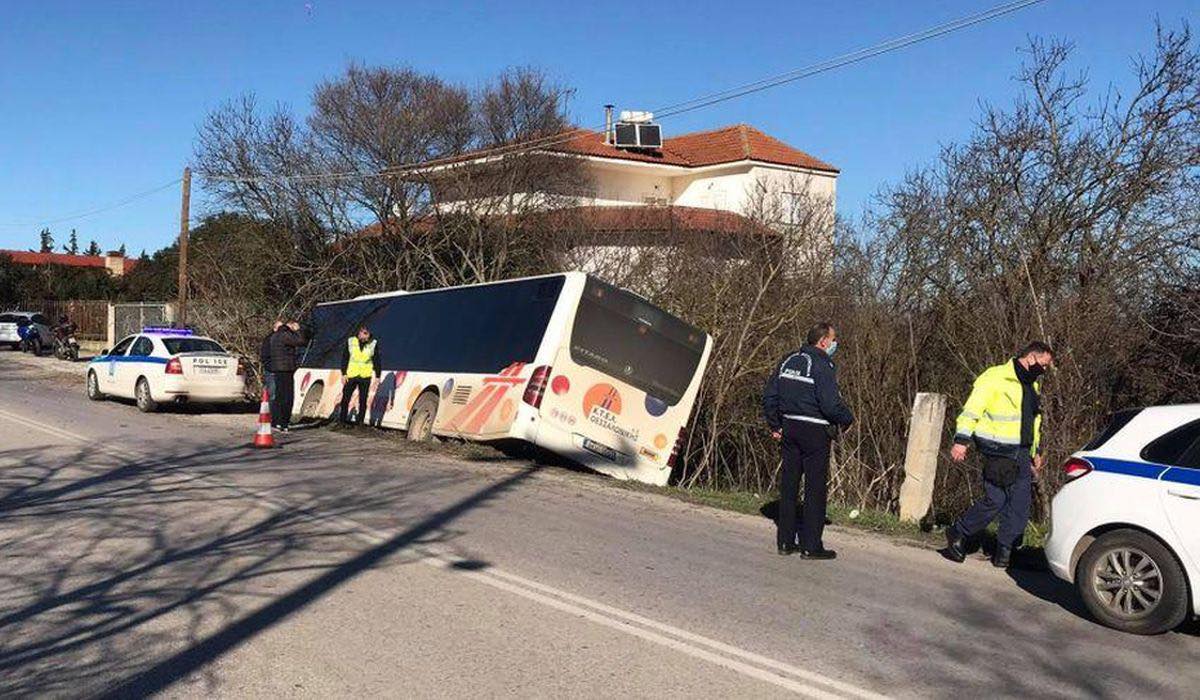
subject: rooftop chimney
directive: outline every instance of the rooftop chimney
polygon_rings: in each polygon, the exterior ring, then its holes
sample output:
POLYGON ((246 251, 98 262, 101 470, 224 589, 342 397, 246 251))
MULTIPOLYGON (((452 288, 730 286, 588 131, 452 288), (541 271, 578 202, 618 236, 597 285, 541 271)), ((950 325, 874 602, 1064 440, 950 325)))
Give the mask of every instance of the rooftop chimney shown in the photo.
POLYGON ((604 105, 605 111, 605 120, 604 143, 610 145, 611 145, 613 141, 612 137, 613 129, 613 113, 614 105, 610 104, 604 105))

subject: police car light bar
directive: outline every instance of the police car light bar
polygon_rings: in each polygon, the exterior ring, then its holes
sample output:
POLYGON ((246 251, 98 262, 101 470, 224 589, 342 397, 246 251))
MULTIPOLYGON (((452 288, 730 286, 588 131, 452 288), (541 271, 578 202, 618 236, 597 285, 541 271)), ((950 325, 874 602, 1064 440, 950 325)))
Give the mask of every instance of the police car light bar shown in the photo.
POLYGON ((142 333, 147 334, 153 334, 176 335, 189 336, 194 335, 194 331, 190 329, 185 329, 169 327, 149 326, 142 329, 142 333))

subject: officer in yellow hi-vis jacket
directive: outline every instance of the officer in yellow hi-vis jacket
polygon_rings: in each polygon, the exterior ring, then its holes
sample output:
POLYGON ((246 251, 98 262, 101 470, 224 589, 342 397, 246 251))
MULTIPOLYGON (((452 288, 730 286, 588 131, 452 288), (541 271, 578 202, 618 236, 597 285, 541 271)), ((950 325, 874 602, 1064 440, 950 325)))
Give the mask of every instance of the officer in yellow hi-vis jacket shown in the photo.
POLYGON ((1042 468, 1042 457, 1039 450, 1041 421, 1039 378, 1046 369, 1053 366, 1054 352, 1045 342, 1032 342, 1012 360, 989 368, 978 377, 957 421, 951 456, 956 463, 965 460, 969 445, 974 444, 984 460, 983 478, 984 494, 947 531, 946 557, 958 562, 965 560, 965 539, 982 532, 999 513, 1000 519, 993 565, 1003 568, 1009 565, 1013 547, 1019 543, 1027 524, 1031 505, 1033 476, 1042 468))
POLYGON ((358 412, 356 418, 357 424, 362 425, 365 419, 367 404, 373 378, 378 379, 380 375, 380 356, 377 343, 366 326, 360 326, 355 336, 348 338, 343 357, 342 367, 344 380, 340 405, 340 417, 343 424, 349 424, 348 410, 350 399, 354 392, 358 391, 358 412))

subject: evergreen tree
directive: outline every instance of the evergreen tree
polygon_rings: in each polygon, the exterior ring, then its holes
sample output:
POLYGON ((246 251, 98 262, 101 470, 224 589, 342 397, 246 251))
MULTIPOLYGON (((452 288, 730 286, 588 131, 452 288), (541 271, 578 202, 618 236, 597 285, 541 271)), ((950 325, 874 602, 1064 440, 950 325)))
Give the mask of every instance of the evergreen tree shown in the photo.
POLYGON ((65 252, 76 256, 79 252, 76 230, 72 228, 69 238, 68 243, 63 246, 65 252))
POLYGON ((91 240, 87 249, 86 250, 85 254, 91 256, 97 256, 101 255, 101 249, 95 240, 91 240))
POLYGON ((49 253, 53 252, 54 246, 54 240, 49 228, 43 228, 40 232, 40 252, 45 253, 49 253))
POLYGON ((117 251, 119 255, 123 256, 122 257, 126 256, 126 247, 124 243, 122 243, 118 249, 117 251))

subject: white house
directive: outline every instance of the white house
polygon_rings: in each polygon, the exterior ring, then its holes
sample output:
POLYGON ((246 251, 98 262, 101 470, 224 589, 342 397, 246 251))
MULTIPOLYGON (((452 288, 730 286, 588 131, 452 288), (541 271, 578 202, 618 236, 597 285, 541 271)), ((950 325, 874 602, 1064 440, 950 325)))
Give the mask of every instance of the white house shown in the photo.
POLYGON ((783 233, 802 216, 811 224, 813 210, 821 212, 819 232, 824 240, 832 230, 838 168, 745 124, 666 137, 642 114, 636 122, 622 121, 604 131, 577 129, 546 139, 535 151, 543 156, 572 157, 584 175, 556 188, 553 196, 512 194, 499 198, 480 197, 478 189, 469 189, 474 199, 454 195, 456 178, 474 178, 503 160, 494 152, 468 154, 452 163, 424 170, 420 177, 432 186, 436 208, 443 212, 470 210, 504 216, 515 205, 528 215, 530 201, 538 212, 544 208, 552 224, 561 228, 575 250, 595 255, 637 247, 670 245, 683 236, 770 230, 783 233), (642 123, 656 130, 648 145, 627 145, 630 127, 642 123))

